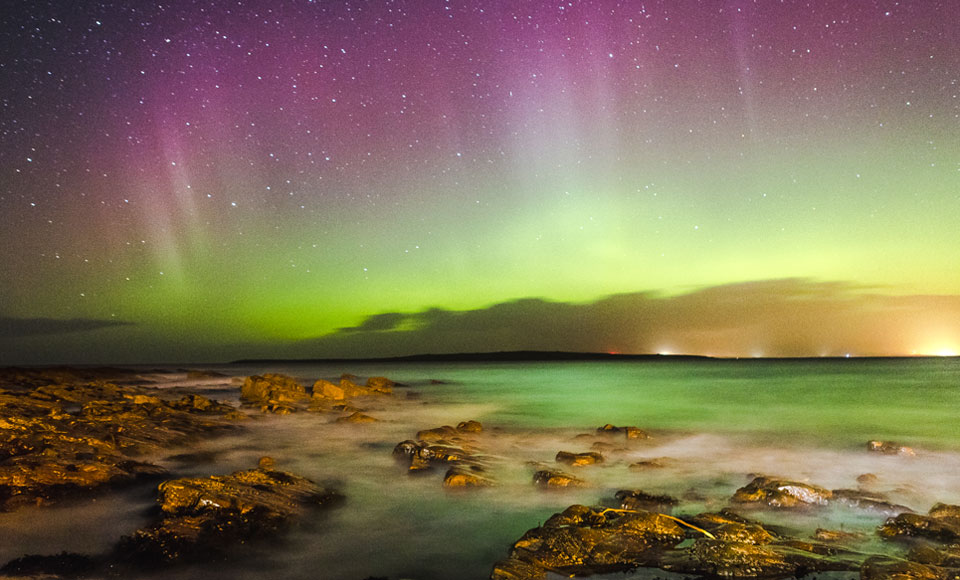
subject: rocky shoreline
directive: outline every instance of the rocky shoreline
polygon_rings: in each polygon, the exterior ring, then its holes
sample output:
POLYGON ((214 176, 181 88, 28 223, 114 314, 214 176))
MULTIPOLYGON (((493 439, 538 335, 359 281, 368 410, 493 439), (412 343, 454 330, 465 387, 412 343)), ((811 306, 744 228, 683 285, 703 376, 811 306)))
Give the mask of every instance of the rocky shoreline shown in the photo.
MULTIPOLYGON (((384 421, 383 407, 403 387, 386 378, 344 375, 337 381, 319 379, 309 388, 285 374, 264 374, 232 379, 241 406, 210 399, 188 389, 154 389, 144 375, 124 369, 0 369, 0 513, 36 505, 56 510, 56 505, 146 483, 156 486, 156 506, 148 524, 118 539, 111 550, 96 554, 24 555, 2 565, 0 576, 37 578, 120 577, 227 557, 241 546, 277 537, 302 520, 309 511, 342 503, 342 491, 277 468, 273 459, 262 456, 256 468, 181 478, 158 456, 201 439, 244 432, 252 417, 313 413, 323 414, 326 422, 362 425, 384 421), (380 413, 367 410, 370 401, 379 401, 380 413)), ((828 489, 808 482, 757 474, 718 510, 690 512, 688 498, 625 488, 593 505, 571 504, 505 547, 502 560, 492 564, 491 580, 518 580, 617 573, 645 568, 697 577, 750 578, 793 578, 821 572, 839 572, 869 580, 960 580, 960 506, 936 504, 925 516, 891 500, 874 486, 871 474, 863 474, 856 489, 828 489), (796 512, 810 517, 835 506, 886 517, 872 537, 822 527, 811 538, 769 523, 766 514, 796 512), (879 539, 892 548, 876 555, 869 545, 879 539)), ((476 421, 466 418, 457 424, 423 428, 391 449, 401 477, 418 477, 418 484, 471 494, 497 487, 501 461, 488 450, 499 434, 476 421)), ((575 437, 570 448, 558 449, 553 462, 529 462, 530 485, 549 493, 589 486, 589 475, 626 451, 648 444, 652 436, 638 427, 607 425, 575 437)), ((870 441, 863 452, 910 457, 915 451, 897 443, 870 441)), ((660 470, 674 460, 657 456, 629 464, 632 471, 660 470)))

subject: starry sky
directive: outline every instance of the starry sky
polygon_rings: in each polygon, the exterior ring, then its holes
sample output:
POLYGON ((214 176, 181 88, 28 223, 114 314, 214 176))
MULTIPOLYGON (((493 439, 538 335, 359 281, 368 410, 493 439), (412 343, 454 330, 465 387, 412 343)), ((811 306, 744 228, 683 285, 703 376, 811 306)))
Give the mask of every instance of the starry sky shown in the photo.
POLYGON ((0 363, 217 361, 243 357, 362 356, 524 348, 758 356, 950 354, 960 350, 960 31, 960 3, 953 0, 795 0, 388 1, 263 0, 136 2, 10 1, 0 21, 0 363))

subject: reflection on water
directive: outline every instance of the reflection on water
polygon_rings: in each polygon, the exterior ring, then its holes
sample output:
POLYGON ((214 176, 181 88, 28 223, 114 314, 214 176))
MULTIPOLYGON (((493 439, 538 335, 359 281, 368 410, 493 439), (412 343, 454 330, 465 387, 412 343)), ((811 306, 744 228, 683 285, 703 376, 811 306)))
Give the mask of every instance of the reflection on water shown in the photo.
MULTIPOLYGON (((681 497, 678 514, 722 509, 735 490, 759 472, 806 481, 832 489, 857 487, 858 475, 876 474, 876 487, 893 501, 925 512, 934 502, 960 503, 960 435, 955 428, 959 400, 956 361, 933 361, 876 361, 854 364, 799 362, 606 364, 582 363, 334 368, 242 369, 242 373, 281 371, 303 378, 336 377, 340 371, 384 375, 409 383, 392 398, 371 400, 366 411, 384 421, 366 425, 336 424, 331 416, 306 413, 252 420, 245 434, 206 441, 200 450, 207 463, 166 462, 177 475, 203 475, 253 467, 262 454, 274 457, 279 467, 340 488, 348 500, 341 507, 316 513, 281 541, 244 550, 244 557, 231 563, 183 568, 156 577, 220 579, 258 577, 365 579, 370 576, 427 579, 487 577, 493 562, 505 556, 512 541, 569 504, 610 502, 617 489, 634 488, 681 497), (486 429, 474 441, 498 487, 457 493, 441 488, 442 472, 412 477, 390 457, 394 445, 422 429, 469 419, 482 420, 486 429), (602 466, 566 468, 591 483, 587 488, 556 492, 538 491, 530 482, 537 463, 552 465, 557 450, 588 451, 593 440, 575 437, 608 422, 652 430, 654 439, 614 444, 602 466), (870 438, 893 438, 918 448, 916 457, 884 456, 864 451, 870 438), (631 471, 632 462, 664 457, 663 467, 631 471), (431 384, 429 379, 444 379, 448 384, 431 384), (407 399, 407 390, 421 394, 407 399)), ((133 493, 75 507, 0 514, 1 560, 26 552, 97 551, 144 522, 144 497, 133 493), (16 530, 16 542, 5 541, 16 530)), ((753 516, 810 535, 817 526, 872 534, 886 515, 841 507, 803 515, 757 514, 753 516)), ((878 551, 890 549, 876 541, 864 549, 878 551)))

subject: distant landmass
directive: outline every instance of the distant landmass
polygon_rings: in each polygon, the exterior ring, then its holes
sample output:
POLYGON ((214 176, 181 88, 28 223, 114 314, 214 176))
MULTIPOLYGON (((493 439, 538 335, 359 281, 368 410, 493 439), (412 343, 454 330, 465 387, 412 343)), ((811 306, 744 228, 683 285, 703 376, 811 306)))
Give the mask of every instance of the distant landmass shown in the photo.
POLYGON ((615 360, 620 361, 631 360, 708 360, 712 357, 693 355, 627 354, 585 352, 547 351, 499 351, 495 352, 432 354, 422 354, 392 357, 330 358, 304 359, 243 359, 234 361, 229 364, 261 364, 265 363, 308 364, 358 362, 420 363, 427 362, 525 362, 548 361, 604 361, 615 360))

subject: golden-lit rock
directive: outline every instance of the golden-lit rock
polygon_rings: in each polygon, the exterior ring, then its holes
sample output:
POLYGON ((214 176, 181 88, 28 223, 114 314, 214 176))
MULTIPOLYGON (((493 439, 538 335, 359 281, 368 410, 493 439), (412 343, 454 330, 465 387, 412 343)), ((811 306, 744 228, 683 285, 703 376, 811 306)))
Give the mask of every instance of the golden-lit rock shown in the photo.
POLYGON ((555 457, 555 461, 569 465, 574 467, 578 467, 602 463, 604 460, 603 456, 597 452, 574 453, 563 451, 559 451, 555 457))
POLYGON ((341 423, 364 424, 377 422, 378 419, 359 411, 357 411, 347 416, 338 418, 335 422, 341 423))
POLYGON ((492 480, 474 471, 454 468, 450 468, 445 475, 443 483, 443 487, 452 488, 489 487, 495 485, 492 480))
POLYGON ((867 450, 873 452, 890 455, 916 456, 916 452, 911 448, 898 443, 889 441, 872 440, 867 443, 867 450))
POLYGON ((737 490, 733 496, 732 501, 743 504, 749 504, 764 505, 775 508, 791 508, 821 506, 826 505, 833 496, 831 491, 815 485, 782 479, 761 476, 754 479, 747 485, 737 490))
POLYGON ((298 410, 308 399, 305 388, 294 378, 281 374, 269 373, 261 376, 253 375, 246 378, 241 389, 241 400, 248 404, 257 406, 264 412, 280 414, 287 414, 298 410))
POLYGON ((574 476, 559 471, 543 470, 538 470, 533 477, 533 481, 537 486, 545 488, 555 488, 582 487, 586 485, 586 482, 574 476))

